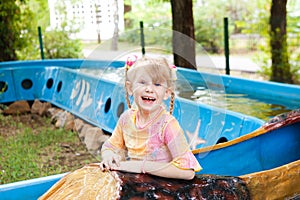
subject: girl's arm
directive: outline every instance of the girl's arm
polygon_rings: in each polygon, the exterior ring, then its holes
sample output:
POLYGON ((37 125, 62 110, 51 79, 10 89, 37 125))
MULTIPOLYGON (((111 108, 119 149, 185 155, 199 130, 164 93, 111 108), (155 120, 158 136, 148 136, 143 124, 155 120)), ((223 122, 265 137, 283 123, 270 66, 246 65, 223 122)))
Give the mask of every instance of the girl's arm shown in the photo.
POLYGON ((99 163, 101 170, 109 170, 113 168, 117 167, 120 165, 120 161, 125 159, 124 154, 124 148, 125 148, 123 136, 121 118, 118 122, 116 127, 109 139, 105 141, 103 145, 102 144, 101 153, 102 161, 99 163))
POLYGON ((124 161, 119 163, 121 164, 117 167, 112 168, 112 169, 129 172, 136 173, 146 173, 162 177, 169 178, 183 179, 190 180, 194 178, 195 174, 194 170, 192 169, 181 169, 177 167, 170 163, 164 163, 152 161, 124 161))

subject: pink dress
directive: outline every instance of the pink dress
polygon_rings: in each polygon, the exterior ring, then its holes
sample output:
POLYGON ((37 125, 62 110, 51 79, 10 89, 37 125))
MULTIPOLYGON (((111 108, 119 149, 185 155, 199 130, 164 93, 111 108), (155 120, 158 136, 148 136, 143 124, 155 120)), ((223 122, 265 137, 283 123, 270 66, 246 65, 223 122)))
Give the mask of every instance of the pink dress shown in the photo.
POLYGON ((192 169, 197 172, 202 169, 194 155, 191 151, 184 135, 184 133, 177 120, 164 109, 163 109, 148 123, 142 127, 137 125, 137 110, 129 109, 122 114, 112 135, 103 145, 102 150, 110 149, 117 153, 127 152, 126 153, 127 158, 137 160, 144 160, 162 162, 170 162, 177 167, 183 169, 192 169))

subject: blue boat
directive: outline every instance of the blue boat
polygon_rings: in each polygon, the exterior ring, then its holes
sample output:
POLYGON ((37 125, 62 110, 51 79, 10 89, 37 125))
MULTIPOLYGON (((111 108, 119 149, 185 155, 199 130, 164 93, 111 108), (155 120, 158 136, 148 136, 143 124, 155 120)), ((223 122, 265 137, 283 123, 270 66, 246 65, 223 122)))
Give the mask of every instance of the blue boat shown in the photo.
MULTIPOLYGON (((192 147, 194 153, 204 168, 200 173, 240 177, 249 183, 250 192, 263 188, 267 191, 269 187, 278 185, 281 179, 276 182, 271 182, 267 179, 260 181, 252 177, 270 176, 283 171, 289 166, 293 175, 289 182, 283 185, 275 197, 289 197, 300 194, 300 175, 294 172, 299 172, 300 166, 299 162, 300 154, 299 150, 300 144, 300 113, 297 109, 286 114, 278 116, 267 122, 255 117, 200 103, 178 96, 175 103, 174 115, 181 124, 192 147), (290 188, 289 184, 293 184, 292 191, 290 188), (267 182, 270 185, 262 185, 267 182)), ((36 99, 49 102, 108 132, 112 131, 120 115, 126 108, 122 80, 105 78, 107 71, 114 70, 121 70, 125 63, 121 61, 103 61, 72 59, 63 59, 59 60, 28 61, 18 62, 8 62, 0 63, 0 103, 4 103, 25 100, 31 101, 36 99), (92 73, 85 73, 85 71, 92 71, 92 73)), ((191 70, 179 68, 178 73, 180 74, 178 82, 183 85, 187 82, 192 85, 203 85, 210 88, 221 88, 226 91, 242 92, 253 95, 264 95, 270 98, 286 101, 300 102, 300 87, 292 85, 243 79, 227 76, 202 73, 191 70)), ((66 174, 60 174, 52 176, 45 177, 8 184, 0 185, 0 199, 36 199, 66 174)), ((257 192, 253 192, 254 199, 260 199, 264 196, 255 196, 257 192)))

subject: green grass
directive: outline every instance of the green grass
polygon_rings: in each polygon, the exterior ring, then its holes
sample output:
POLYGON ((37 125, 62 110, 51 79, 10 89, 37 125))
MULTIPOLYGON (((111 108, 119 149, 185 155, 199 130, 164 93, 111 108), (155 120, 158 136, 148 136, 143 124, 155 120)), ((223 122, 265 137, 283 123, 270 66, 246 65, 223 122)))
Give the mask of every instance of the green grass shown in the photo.
POLYGON ((77 169, 88 163, 95 162, 95 158, 89 154, 80 141, 76 133, 62 129, 54 129, 49 119, 44 118, 46 126, 44 127, 37 127, 31 128, 15 120, 10 116, 2 116, 0 113, 0 121, 1 127, 13 127, 7 130, 12 132, 9 134, 2 128, 0 134, 0 184, 2 184, 51 175, 66 172, 77 169))

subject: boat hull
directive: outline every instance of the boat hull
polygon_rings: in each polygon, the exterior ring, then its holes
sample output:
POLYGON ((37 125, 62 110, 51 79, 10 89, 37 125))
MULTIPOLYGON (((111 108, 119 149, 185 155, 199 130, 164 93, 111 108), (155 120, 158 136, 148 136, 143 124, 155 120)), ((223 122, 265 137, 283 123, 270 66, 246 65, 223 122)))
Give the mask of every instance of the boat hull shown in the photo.
MULTIPOLYGON (((289 197, 300 193, 299 185, 300 133, 300 115, 298 110, 279 117, 263 126, 263 121, 253 117, 197 103, 181 98, 176 99, 174 114, 187 133, 194 133, 186 136, 189 142, 194 141, 194 136, 205 139, 208 143, 192 143, 192 150, 204 169, 196 176, 206 176, 200 174, 209 174, 238 177, 244 181, 250 192, 250 196, 255 199, 263 199, 271 197, 289 197), (215 144, 220 138, 226 138, 229 142, 215 144), (198 131, 197 129, 198 121, 202 122, 198 131), (274 187, 278 192, 272 196, 274 187)), ((32 101, 36 99, 49 102, 63 109, 68 111, 90 123, 103 129, 108 132, 112 131, 122 111, 125 107, 123 86, 114 82, 93 77, 89 75, 78 73, 77 69, 85 63, 85 67, 111 67, 116 68, 124 66, 124 62, 99 62, 76 60, 48 60, 50 61, 14 62, 1 63, 0 76, 0 103, 4 103, 22 100, 32 101)), ((266 92, 276 98, 287 100, 299 101, 299 87, 273 83, 269 83, 245 81, 236 78, 224 77, 217 77, 213 75, 195 73, 191 70, 179 69, 186 79, 196 82, 200 80, 205 84, 217 86, 219 82, 226 87, 226 91, 233 90, 240 92, 242 88, 246 88, 249 93, 266 92), (267 88, 268 91, 262 90, 256 88, 267 88), (219 79, 216 84, 215 79, 219 79)), ((0 185, 0 199, 36 199, 67 174, 51 176, 8 184, 0 185)))
POLYGON ((300 159, 300 109, 298 109, 288 113, 280 115, 271 120, 260 128, 248 134, 227 142, 194 150, 193 151, 203 168, 203 169, 200 173, 224 175, 239 176, 251 173, 267 170, 281 166, 300 159))
MULTIPOLYGON (((0 92, 0 103, 5 103, 23 100, 32 101, 36 100, 45 101, 69 112, 94 125, 99 127, 107 132, 111 133, 116 125, 120 115, 127 107, 123 82, 101 78, 103 71, 110 69, 114 70, 118 69, 125 64, 117 61, 100 61, 66 60, 47 60, 43 61, 12 62, 0 63, 0 92), (83 71, 91 70, 96 74, 83 73, 83 71)), ((188 100, 183 98, 177 97, 174 104, 174 115, 177 119, 186 133, 193 133, 193 135, 186 135, 189 141, 195 141, 192 148, 194 149, 215 144, 222 138, 230 140, 250 132, 260 127, 263 123, 263 121, 254 117, 231 111, 222 109, 188 100), (205 139, 207 143, 199 142, 198 144, 194 136, 205 139), (198 122, 202 123, 197 131, 198 122)), ((197 75, 199 73, 195 71, 193 73, 197 75)), ((214 75, 211 81, 216 79, 214 75)), ((165 101, 166 105, 170 102, 165 101)), ((184 69, 182 72, 187 73, 184 69)))

